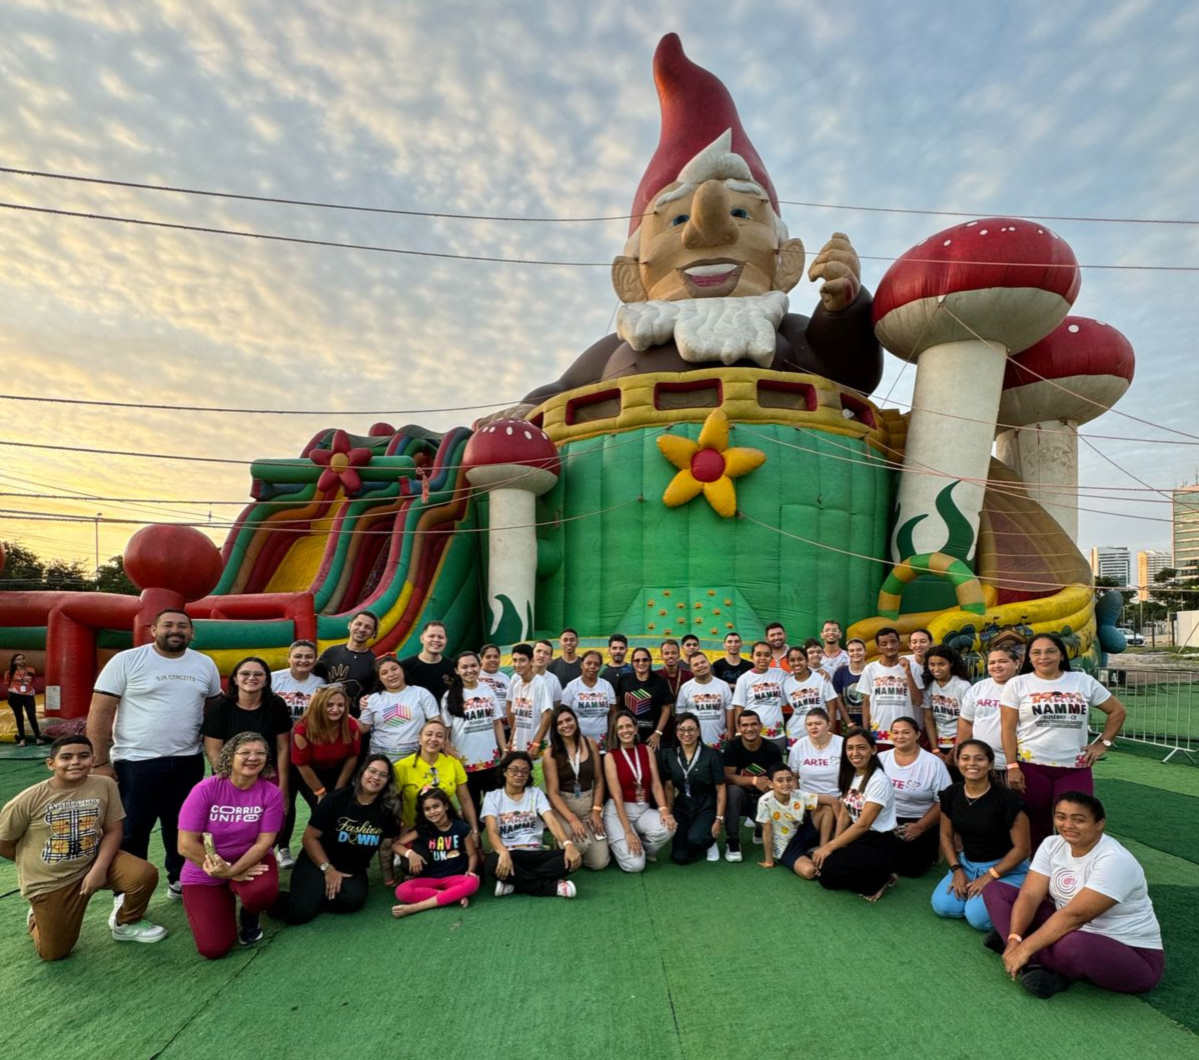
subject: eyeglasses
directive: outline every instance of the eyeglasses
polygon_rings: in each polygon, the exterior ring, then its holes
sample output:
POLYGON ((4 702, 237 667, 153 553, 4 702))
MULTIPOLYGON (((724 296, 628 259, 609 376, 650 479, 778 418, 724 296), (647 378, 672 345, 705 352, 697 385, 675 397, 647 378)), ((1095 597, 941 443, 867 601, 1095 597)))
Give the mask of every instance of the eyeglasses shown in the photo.
POLYGON ((257 671, 239 671, 238 676, 240 678, 263 679, 267 676, 265 672, 257 671))
POLYGON ((377 769, 366 769, 364 772, 364 776, 368 775, 371 776, 385 779, 391 775, 390 771, 386 771, 377 769))
POLYGON ((508 775, 515 777, 529 776, 531 772, 529 769, 514 768, 510 768, 506 771, 508 775))

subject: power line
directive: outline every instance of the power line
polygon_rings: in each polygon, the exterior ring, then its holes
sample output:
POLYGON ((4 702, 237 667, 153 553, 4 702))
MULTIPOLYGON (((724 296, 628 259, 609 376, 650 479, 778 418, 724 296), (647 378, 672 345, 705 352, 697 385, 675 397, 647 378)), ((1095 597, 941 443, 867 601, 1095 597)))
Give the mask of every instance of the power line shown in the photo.
POLYGON ((0 400, 4 400, 85 406, 147 410, 202 412, 263 415, 336 416, 387 416, 416 415, 483 410, 507 405, 516 405, 515 401, 500 401, 471 406, 413 409, 350 410, 316 409, 286 410, 185 405, 83 399, 11 394, 0 394, 0 400))

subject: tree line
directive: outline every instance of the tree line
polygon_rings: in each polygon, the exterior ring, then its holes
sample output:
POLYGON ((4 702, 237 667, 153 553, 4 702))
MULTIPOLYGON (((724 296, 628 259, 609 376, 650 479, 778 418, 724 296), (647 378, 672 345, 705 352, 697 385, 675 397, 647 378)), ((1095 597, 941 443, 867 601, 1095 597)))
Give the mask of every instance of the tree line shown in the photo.
POLYGON ((96 570, 84 560, 42 559, 31 549, 17 542, 4 542, 4 565, 0 573, 0 591, 94 591, 133 595, 139 595, 139 590, 125 574, 122 555, 112 556, 96 570))

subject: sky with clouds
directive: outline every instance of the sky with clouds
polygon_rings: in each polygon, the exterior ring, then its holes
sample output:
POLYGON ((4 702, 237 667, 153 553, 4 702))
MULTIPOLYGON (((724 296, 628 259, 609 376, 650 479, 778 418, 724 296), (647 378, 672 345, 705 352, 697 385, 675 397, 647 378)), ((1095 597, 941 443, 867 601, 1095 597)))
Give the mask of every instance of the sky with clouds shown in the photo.
MULTIPOLYGON (((723 78, 783 201, 1002 214, 1197 220, 1199 79, 1193 66, 1199 7, 1185 3, 914 0, 903 5, 727 2, 553 3, 372 3, 8 2, 0 8, 0 157, 4 166, 247 194, 435 212, 559 218, 625 216, 659 133, 650 59, 660 35, 677 30, 690 57, 723 78)), ((1 440, 239 459, 295 455, 322 426, 364 432, 376 418, 446 429, 480 413, 404 414, 403 410, 513 403, 609 331, 616 303, 607 268, 478 263, 263 242, 4 210, 0 351, 6 370, 3 393, 264 409, 388 410, 388 416, 249 416, 121 410, 0 401, 1 440)), ((1199 444, 1162 428, 1197 434, 1199 273, 1149 267, 1199 267, 1199 226, 1053 222, 1083 264, 1127 267, 1086 270, 1074 311, 1118 326, 1137 350, 1136 381, 1116 409, 1084 428, 1080 478, 1085 487, 1128 487, 1127 500, 1083 499, 1079 545, 1169 546, 1169 505, 1158 490, 1195 480, 1199 444)), ((0 174, 0 202, 452 254, 605 263, 622 250, 627 221, 522 223, 387 216, 164 194, 0 174)), ((170 505, 4 498, 3 509, 66 511, 111 519, 231 519, 248 495, 248 468, 1 447, 0 491, 168 499, 170 505)), ((893 258, 955 218, 784 204, 783 217, 813 254, 835 229, 848 232, 861 255, 893 258)), ((92 557, 94 525, 0 520, 0 533, 50 557, 92 557)), ((909 402, 915 373, 890 355, 875 401, 909 402)), ((103 523, 100 555, 118 553, 135 526, 103 523)), ((791 295, 793 311, 811 312, 816 288, 805 280, 791 295)), ((887 261, 863 260, 864 284, 875 289, 887 261)))

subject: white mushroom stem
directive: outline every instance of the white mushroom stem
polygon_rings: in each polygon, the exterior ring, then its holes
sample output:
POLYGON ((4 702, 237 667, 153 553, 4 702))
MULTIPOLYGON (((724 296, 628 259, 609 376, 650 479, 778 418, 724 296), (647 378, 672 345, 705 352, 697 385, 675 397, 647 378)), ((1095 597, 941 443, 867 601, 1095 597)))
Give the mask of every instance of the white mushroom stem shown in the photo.
POLYGON ((1078 423, 1071 420, 1049 419, 1019 428, 1002 429, 997 437, 996 456, 1021 477, 1031 498, 1037 501, 1076 543, 1078 534, 1078 423))
POLYGON ((892 555, 897 563, 912 555, 944 550, 949 543, 951 530, 937 509, 938 495, 956 482, 949 499, 970 526, 970 537, 964 555, 968 563, 974 560, 981 511, 1007 356, 1004 346, 972 338, 933 345, 919 354, 913 401, 898 496, 892 555), (909 554, 902 555, 898 546, 899 532, 915 518, 924 515, 909 531, 914 545, 909 554))
POLYGON ((491 616, 489 635, 497 631, 505 615, 504 596, 511 604, 520 622, 519 633, 512 633, 513 643, 526 639, 534 633, 530 620, 535 598, 537 556, 535 494, 525 489, 501 488, 490 492, 488 588, 488 603, 491 616))

